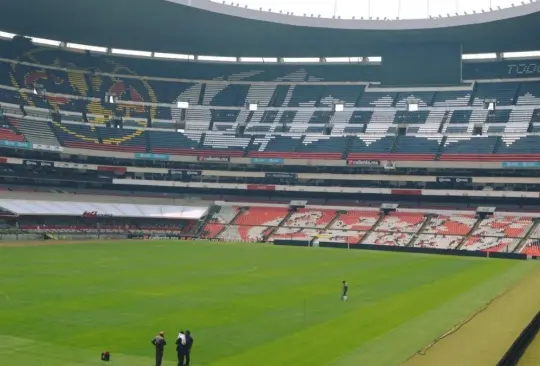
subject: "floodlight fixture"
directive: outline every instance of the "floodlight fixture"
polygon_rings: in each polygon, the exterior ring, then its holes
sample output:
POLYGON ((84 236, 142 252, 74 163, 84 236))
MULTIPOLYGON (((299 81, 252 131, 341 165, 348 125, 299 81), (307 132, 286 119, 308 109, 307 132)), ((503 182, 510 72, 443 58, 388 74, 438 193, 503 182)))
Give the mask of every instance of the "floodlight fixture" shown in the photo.
POLYGON ((189 101, 177 101, 177 108, 182 109, 188 109, 189 107, 189 101))
POLYGON ((345 107, 345 106, 343 102, 336 102, 335 104, 334 102, 333 108, 334 112, 343 112, 345 107))

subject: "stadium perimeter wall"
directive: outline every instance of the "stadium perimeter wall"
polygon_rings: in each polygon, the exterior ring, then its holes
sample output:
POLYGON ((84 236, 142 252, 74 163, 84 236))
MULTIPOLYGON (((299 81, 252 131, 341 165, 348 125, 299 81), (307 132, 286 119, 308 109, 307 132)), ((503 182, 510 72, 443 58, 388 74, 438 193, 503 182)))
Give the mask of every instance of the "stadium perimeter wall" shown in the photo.
MULTIPOLYGON (((540 260, 540 257, 530 256, 518 253, 509 253, 491 252, 477 251, 455 250, 428 248, 406 247, 397 246, 377 245, 364 244, 358 245, 350 245, 343 243, 320 242, 318 247, 332 248, 368 250, 402 252, 428 254, 453 255, 459 256, 480 257, 520 260, 540 260)), ((310 242, 306 241, 292 240, 275 240, 273 245, 290 246, 309 246, 310 242)))

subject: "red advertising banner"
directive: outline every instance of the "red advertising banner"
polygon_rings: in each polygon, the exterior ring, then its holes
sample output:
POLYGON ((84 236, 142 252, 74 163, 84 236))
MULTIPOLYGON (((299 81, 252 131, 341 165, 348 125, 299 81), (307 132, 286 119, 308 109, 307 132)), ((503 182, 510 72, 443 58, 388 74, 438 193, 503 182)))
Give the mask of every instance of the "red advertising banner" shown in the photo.
POLYGON ((276 189, 277 188, 273 185, 252 184, 248 184, 247 187, 248 190, 258 190, 271 191, 275 191, 276 189))

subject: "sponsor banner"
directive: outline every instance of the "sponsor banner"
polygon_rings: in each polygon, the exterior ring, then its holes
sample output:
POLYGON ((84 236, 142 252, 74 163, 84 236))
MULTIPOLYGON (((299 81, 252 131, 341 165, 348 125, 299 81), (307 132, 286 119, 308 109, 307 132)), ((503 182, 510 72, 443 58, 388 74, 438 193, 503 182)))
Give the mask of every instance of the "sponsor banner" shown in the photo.
POLYGON ((250 190, 258 190, 271 191, 275 191, 276 189, 276 187, 272 185, 254 184, 247 184, 247 189, 250 190))
POLYGON ((284 164, 284 159, 282 158, 251 158, 251 163, 254 164, 275 164, 279 165, 284 164))
POLYGON ((207 162, 230 162, 230 157, 218 156, 198 156, 197 159, 198 161, 207 162))
POLYGON ((25 142, 12 141, 4 140, 0 140, 0 146, 10 147, 15 148, 30 149, 32 148, 32 144, 25 142))
POLYGON ((265 173, 265 177, 271 179, 278 179, 297 180, 298 178, 298 174, 294 173, 280 172, 272 172, 268 173, 265 173))
POLYGON ((377 160, 364 160, 352 159, 348 159, 347 161, 347 165, 354 166, 380 166, 381 164, 381 162, 377 160))
POLYGON ((42 167, 46 167, 51 168, 49 167, 54 167, 54 162, 45 161, 27 160, 23 160, 23 165, 29 166, 42 167))
POLYGON ((55 162, 54 165, 55 167, 62 168, 76 169, 87 170, 94 170, 91 165, 85 164, 74 163, 64 162, 55 162))
POLYGON ((8 163, 8 158, 4 157, 0 157, 0 163, 8 163))
POLYGON ((51 151, 55 151, 59 152, 63 151, 63 147, 59 146, 55 146, 39 144, 33 144, 32 147, 33 149, 51 151))
POLYGON ((472 183, 472 178, 470 177, 437 177, 436 179, 437 183, 444 184, 465 184, 472 183))
POLYGON ((143 153, 135 153, 135 158, 137 159, 141 159, 160 160, 169 160, 171 156, 163 154, 143 153))
POLYGON ((97 169, 98 171, 105 172, 113 172, 117 174, 125 174, 127 171, 127 167, 106 166, 98 166, 97 169))
POLYGON ((172 169, 168 171, 173 177, 178 178, 176 177, 181 177, 182 180, 186 180, 188 181, 194 178, 201 177, 202 175, 202 171, 196 170, 176 170, 172 169))
POLYGON ((112 214, 100 213, 97 211, 85 211, 82 216, 85 218, 111 218, 112 216, 112 214))
POLYGON ((535 168, 540 169, 540 162, 536 162, 532 161, 530 162, 502 162, 501 168, 535 168))

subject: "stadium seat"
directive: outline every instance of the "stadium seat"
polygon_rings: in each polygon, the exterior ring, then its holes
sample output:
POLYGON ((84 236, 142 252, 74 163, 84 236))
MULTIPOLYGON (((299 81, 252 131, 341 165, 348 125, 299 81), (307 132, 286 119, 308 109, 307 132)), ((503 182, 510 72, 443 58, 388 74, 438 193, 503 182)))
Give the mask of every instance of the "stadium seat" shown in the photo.
POLYGON ((376 231, 387 232, 416 233, 421 227, 426 219, 423 213, 399 212, 391 212, 386 217, 385 215, 375 229, 376 231))
POLYGON ((306 208, 301 208, 296 212, 292 214, 289 218, 282 226, 289 227, 314 228, 326 228, 332 221, 336 215, 336 210, 325 210, 306 208))
POLYGON ((449 236, 466 236, 474 226, 477 220, 474 215, 467 216, 459 215, 454 215, 450 216, 444 215, 436 215, 438 216, 431 217, 421 233, 424 234, 433 234, 449 236))
POLYGON ((474 251, 495 252, 501 252, 510 253, 514 251, 519 243, 520 239, 504 238, 490 237, 470 236, 465 242, 461 249, 464 250, 474 251))
POLYGON ((280 207, 248 207, 245 211, 241 212, 233 223, 233 224, 245 226, 278 226, 283 219, 288 215, 288 209, 280 207))
POLYGON ((379 219, 380 215, 378 211, 362 211, 350 210, 352 211, 347 211, 339 216, 337 220, 332 224, 331 229, 344 230, 349 230, 368 231, 372 229, 379 219))
POLYGON ((495 216, 490 218, 482 220, 472 234, 473 236, 490 237, 522 238, 523 238, 532 226, 532 221, 530 217, 510 216, 495 216))
POLYGON ((417 237, 412 245, 414 247, 424 248, 441 249, 456 249, 461 243, 465 237, 460 236, 442 235, 438 235, 422 234, 417 237))

